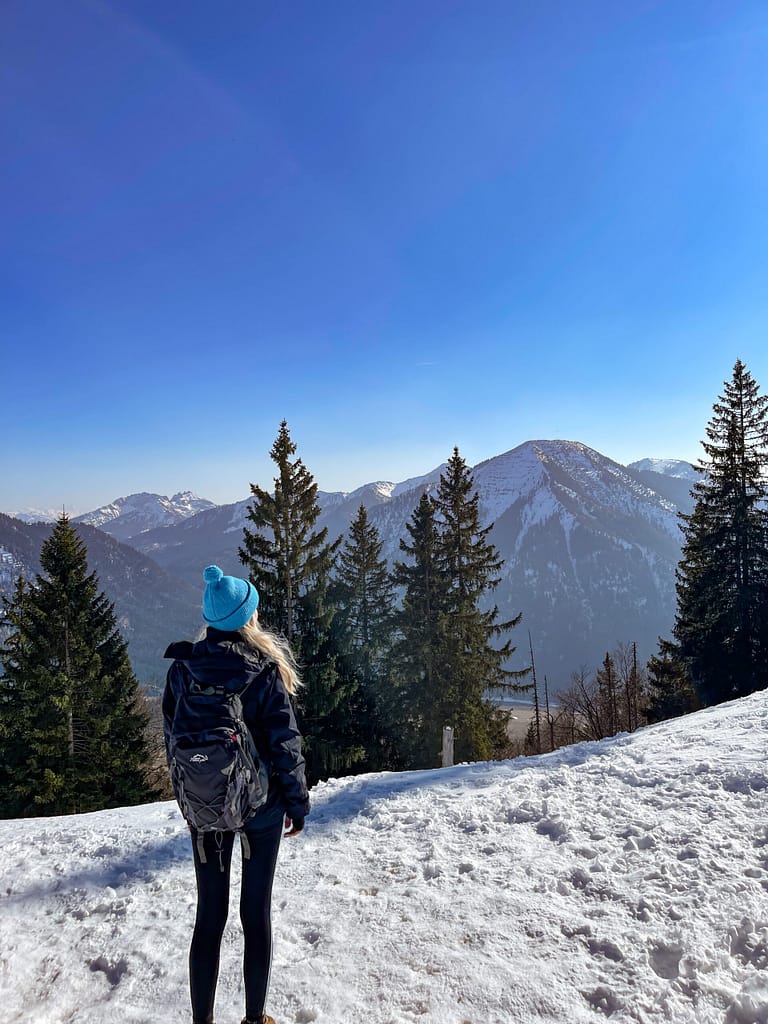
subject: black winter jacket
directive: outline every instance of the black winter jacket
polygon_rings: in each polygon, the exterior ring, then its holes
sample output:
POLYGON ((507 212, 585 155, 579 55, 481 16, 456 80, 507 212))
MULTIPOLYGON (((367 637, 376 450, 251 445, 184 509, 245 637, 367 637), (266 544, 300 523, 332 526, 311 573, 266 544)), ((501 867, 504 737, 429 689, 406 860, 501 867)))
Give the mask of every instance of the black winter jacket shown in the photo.
POLYGON ((162 704, 167 754, 171 728, 179 695, 192 679, 205 686, 212 685, 239 692, 248 686, 243 698, 243 717, 251 732, 260 757, 269 771, 269 794, 266 802, 249 821, 249 826, 257 829, 269 827, 286 814, 291 818, 302 819, 309 813, 310 806, 305 775, 305 762, 301 752, 301 739, 290 700, 276 664, 244 643, 239 633, 221 631, 208 626, 206 638, 194 644, 188 641, 170 644, 164 657, 175 659, 168 672, 162 704))

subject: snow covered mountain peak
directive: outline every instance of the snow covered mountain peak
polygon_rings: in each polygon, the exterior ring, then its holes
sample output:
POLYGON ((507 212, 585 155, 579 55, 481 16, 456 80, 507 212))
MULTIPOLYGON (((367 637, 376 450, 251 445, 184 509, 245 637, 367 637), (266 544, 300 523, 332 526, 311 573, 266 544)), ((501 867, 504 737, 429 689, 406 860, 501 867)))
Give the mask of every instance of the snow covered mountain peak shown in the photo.
POLYGON ((390 500, 396 487, 395 483, 388 481, 376 481, 364 485, 350 492, 345 495, 345 501, 354 501, 360 498, 363 503, 367 505, 390 500))
POLYGON ((479 464, 473 471, 476 487, 481 496, 481 506, 487 522, 495 521, 514 503, 523 501, 537 505, 528 518, 529 522, 540 522, 552 516, 572 515, 576 507, 582 512, 589 509, 612 510, 620 516, 637 515, 652 519, 676 537, 678 529, 674 507, 641 483, 624 467, 581 442, 562 440, 530 440, 507 452, 479 464))
POLYGON ((189 514, 195 514, 196 512, 208 507, 213 507, 214 503, 199 497, 191 491, 187 490, 188 491, 178 492, 169 499, 166 499, 168 506, 176 509, 180 511, 185 510, 189 510, 189 514))
POLYGON ((213 502, 197 496, 191 491, 177 492, 171 497, 150 492, 141 492, 118 498, 106 505, 77 517, 72 521, 100 528, 120 540, 127 540, 154 528, 173 525, 199 512, 216 506, 213 502))

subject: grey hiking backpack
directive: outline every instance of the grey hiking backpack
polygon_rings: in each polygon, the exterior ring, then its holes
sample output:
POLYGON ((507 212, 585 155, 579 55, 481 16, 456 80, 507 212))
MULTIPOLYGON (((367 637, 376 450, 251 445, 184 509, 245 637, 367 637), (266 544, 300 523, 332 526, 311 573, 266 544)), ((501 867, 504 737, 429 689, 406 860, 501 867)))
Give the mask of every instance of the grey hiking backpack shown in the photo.
POLYGON ((219 686, 203 686, 193 680, 183 690, 177 703, 169 737, 169 767, 174 793, 184 818, 197 833, 197 847, 201 862, 206 862, 202 839, 205 832, 232 831, 240 832, 245 856, 250 854, 242 829, 260 806, 265 803, 268 793, 268 775, 243 716, 242 697, 247 687, 238 693, 219 686))

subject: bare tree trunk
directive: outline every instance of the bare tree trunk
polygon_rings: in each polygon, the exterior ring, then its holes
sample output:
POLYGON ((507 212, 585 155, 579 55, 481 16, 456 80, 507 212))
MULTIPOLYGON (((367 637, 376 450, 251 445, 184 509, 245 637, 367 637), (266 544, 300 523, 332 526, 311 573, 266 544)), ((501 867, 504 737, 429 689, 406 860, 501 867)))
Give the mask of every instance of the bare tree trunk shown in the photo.
POLYGON ((534 701, 535 719, 536 748, 537 754, 541 753, 540 711, 535 663, 530 629, 528 633, 532 672, 534 701))

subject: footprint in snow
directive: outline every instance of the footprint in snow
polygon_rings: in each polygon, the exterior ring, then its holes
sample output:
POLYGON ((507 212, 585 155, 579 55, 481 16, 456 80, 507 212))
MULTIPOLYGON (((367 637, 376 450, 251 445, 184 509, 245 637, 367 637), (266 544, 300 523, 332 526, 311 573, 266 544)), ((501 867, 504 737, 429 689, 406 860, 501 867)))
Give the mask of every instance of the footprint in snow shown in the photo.
POLYGON ((653 837, 649 835, 642 835, 638 836, 629 836, 623 848, 625 852, 653 850, 656 848, 656 843, 653 837))
POLYGON ((740 960, 743 964, 762 970, 768 969, 768 924, 761 922, 755 922, 748 918, 743 918, 739 926, 733 927, 729 930, 730 949, 731 955, 740 960))
POLYGON ((594 956, 601 956, 618 963, 624 961, 624 955, 621 949, 614 943, 609 940, 604 940, 590 939, 587 944, 590 953, 594 956))
POLYGON ((570 881, 574 889, 585 890, 592 880, 590 874, 582 868, 577 868, 570 874, 570 881))
POLYGON ((566 842, 569 838, 569 833, 566 823, 561 819, 545 817, 539 821, 536 827, 536 831, 540 834, 545 836, 555 842, 566 842))
POLYGON ((94 959, 89 962, 89 967, 92 972, 100 972, 104 974, 108 982, 115 989, 128 969, 128 963, 123 959, 113 962, 102 956, 94 959))
POLYGON ((593 1010, 598 1011, 609 1017, 614 1013, 624 1008, 624 1005, 620 998, 607 986, 599 986, 591 991, 582 991, 582 995, 593 1010))
POLYGON ((681 849, 676 858, 681 861, 688 860, 698 859, 698 853, 694 847, 687 845, 681 849))
POLYGON ((641 898, 633 909, 634 916, 639 920, 645 923, 651 922, 655 910, 654 905, 645 898, 641 898))
POLYGON ((673 980, 679 977, 679 966, 683 951, 682 946, 676 943, 670 943, 658 942, 653 945, 650 952, 650 966, 659 977, 666 980, 673 980))
POLYGON ((573 854, 589 860, 592 860, 598 857, 598 851, 591 847, 585 846, 580 846, 573 849, 573 854))

